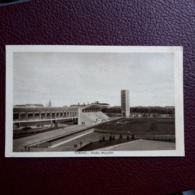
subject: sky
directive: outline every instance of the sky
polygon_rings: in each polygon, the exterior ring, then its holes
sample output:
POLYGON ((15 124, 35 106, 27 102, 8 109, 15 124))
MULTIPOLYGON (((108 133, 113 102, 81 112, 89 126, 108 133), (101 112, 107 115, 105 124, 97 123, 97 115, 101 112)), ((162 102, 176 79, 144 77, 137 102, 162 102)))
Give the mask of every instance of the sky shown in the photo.
POLYGON ((126 89, 130 91, 130 106, 174 106, 174 74, 173 59, 174 57, 172 53, 86 53, 32 52, 14 52, 14 105, 21 104, 40 104, 47 105, 50 99, 52 102, 52 106, 68 106, 72 104, 93 103, 91 102, 98 101, 104 103, 108 103, 112 106, 120 106, 120 91, 126 89))

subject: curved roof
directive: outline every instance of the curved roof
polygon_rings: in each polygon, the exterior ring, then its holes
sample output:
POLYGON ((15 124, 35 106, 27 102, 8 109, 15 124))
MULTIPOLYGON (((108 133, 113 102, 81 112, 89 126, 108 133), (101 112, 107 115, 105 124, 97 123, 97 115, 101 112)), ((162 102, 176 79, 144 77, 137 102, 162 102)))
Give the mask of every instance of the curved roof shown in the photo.
POLYGON ((84 107, 82 107, 82 110, 96 109, 101 109, 110 107, 110 105, 105 103, 93 103, 95 104, 91 104, 84 107))

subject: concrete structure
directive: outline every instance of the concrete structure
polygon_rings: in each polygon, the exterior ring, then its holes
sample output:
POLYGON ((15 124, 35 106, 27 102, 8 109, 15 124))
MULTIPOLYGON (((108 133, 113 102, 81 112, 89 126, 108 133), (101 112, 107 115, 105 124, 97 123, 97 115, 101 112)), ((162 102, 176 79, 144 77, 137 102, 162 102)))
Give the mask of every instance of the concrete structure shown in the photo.
POLYGON ((98 124, 100 123, 109 121, 110 119, 107 115, 100 111, 96 112, 82 112, 80 116, 80 120, 79 120, 82 125, 93 125, 98 124))
POLYGON ((13 119, 14 127, 15 129, 21 127, 29 126, 40 125, 50 124, 53 126, 57 126, 58 122, 61 121, 70 120, 75 122, 76 123, 77 123, 78 117, 78 110, 77 108, 73 108, 53 107, 14 107, 13 112, 13 119))
POLYGON ((39 106, 41 107, 23 106, 15 106, 13 109, 13 121, 14 129, 17 129, 21 127, 38 126, 42 126, 46 125, 51 124, 51 126, 58 126, 58 123, 64 123, 68 121, 72 121, 75 124, 92 125, 109 120, 108 116, 101 112, 102 109, 109 106, 108 104, 93 103, 93 104, 79 106, 65 107, 47 107, 39 106))
POLYGON ((34 146, 38 145, 39 147, 34 148, 34 150, 37 148, 37 151, 43 151, 48 150, 48 148, 57 146, 64 143, 72 140, 77 138, 78 136, 82 136, 86 134, 86 133, 90 133, 94 131, 93 130, 90 126, 74 125, 69 127, 41 133, 34 135, 17 139, 13 141, 13 150, 14 152, 29 151, 33 151, 33 148, 34 146), (41 147, 42 144, 45 147, 41 147))
POLYGON ((93 125, 104 122, 109 121, 110 118, 105 114, 102 112, 101 111, 102 109, 107 108, 110 106, 109 104, 105 103, 100 103, 97 101, 91 104, 85 105, 80 105, 78 111, 79 109, 78 116, 79 114, 78 124, 85 125, 93 125))
POLYGON ((129 100, 129 91, 127 90, 121 90, 121 111, 122 117, 127 117, 125 118, 130 117, 130 113, 129 100))

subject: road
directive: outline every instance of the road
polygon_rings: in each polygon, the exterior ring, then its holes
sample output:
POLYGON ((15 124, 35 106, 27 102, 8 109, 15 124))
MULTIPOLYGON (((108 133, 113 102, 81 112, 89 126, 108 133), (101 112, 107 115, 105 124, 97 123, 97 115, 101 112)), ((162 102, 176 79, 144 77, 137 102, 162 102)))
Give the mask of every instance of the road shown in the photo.
POLYGON ((30 146, 39 143, 45 142, 50 140, 53 139, 60 137, 69 136, 74 133, 75 136, 76 134, 89 129, 92 127, 90 126, 78 125, 74 125, 69 127, 55 130, 47 132, 41 133, 35 135, 22 138, 14 140, 13 143, 13 151, 15 152, 19 152, 24 151, 25 146, 30 146))

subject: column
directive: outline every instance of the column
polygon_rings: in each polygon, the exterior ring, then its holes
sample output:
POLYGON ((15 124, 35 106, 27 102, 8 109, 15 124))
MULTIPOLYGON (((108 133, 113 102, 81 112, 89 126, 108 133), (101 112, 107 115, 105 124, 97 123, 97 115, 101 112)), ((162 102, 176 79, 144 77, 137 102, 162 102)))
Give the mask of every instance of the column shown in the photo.
POLYGON ((20 115, 20 111, 18 114, 18 120, 21 120, 20 115))

